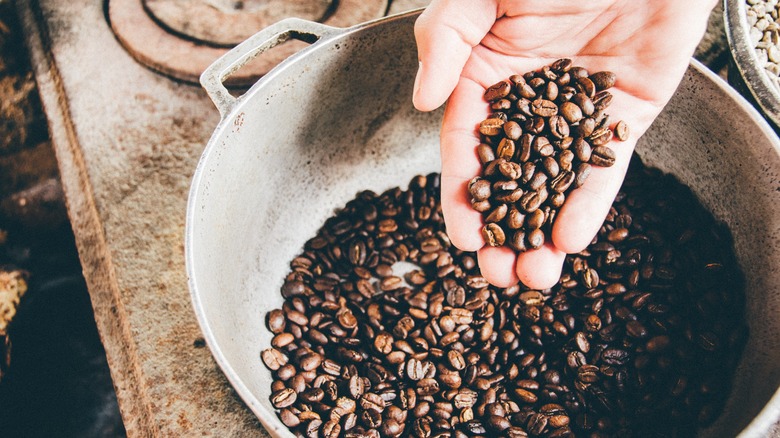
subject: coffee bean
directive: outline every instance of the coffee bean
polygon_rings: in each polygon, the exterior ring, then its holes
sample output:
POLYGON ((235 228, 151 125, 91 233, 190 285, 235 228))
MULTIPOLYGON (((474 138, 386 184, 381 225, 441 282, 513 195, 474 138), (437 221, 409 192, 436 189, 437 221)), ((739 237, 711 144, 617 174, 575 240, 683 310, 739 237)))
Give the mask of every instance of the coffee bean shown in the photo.
POLYGON ((540 157, 548 157, 552 155, 555 151, 554 147, 546 137, 542 136, 537 136, 534 140, 532 144, 532 151, 540 157))
POLYGON ((544 232, 540 229, 535 229, 528 232, 526 237, 527 239, 527 245, 529 249, 537 249, 541 247, 544 243, 545 239, 544 232))
POLYGON ((575 171, 576 176, 573 184, 575 188, 581 187, 585 182, 589 176, 591 172, 592 168, 590 164, 586 163, 580 163, 575 171))
POLYGON ((281 309, 274 309, 267 314, 267 325, 270 331, 275 334, 279 334, 283 332, 285 328, 286 320, 283 313, 281 309))
POLYGON ((514 157, 515 153, 515 142, 507 138, 503 138, 499 143, 496 149, 496 154, 498 158, 502 158, 506 160, 510 160, 514 157))
POLYGON ((613 134, 611 130, 607 127, 600 127, 593 131, 589 137, 588 135, 588 141, 595 147, 604 145, 610 142, 613 138, 613 134))
POLYGON ((500 81, 487 89, 484 94, 484 98, 488 101, 492 102, 505 97, 511 92, 511 84, 507 81, 500 81))
POLYGON ((569 125, 567 121, 563 116, 558 115, 554 115, 550 117, 548 122, 549 130, 551 136, 558 139, 562 139, 566 137, 570 134, 570 129, 569 125))
POLYGON ((520 125, 515 121, 509 121, 504 123, 503 127, 504 133, 507 139, 514 141, 518 140, 522 134, 522 129, 520 125))
POLYGON ((499 172, 506 178, 513 180, 519 180, 522 176, 522 168, 517 162, 506 161, 499 163, 499 172))
POLYGON ((473 199, 479 201, 487 200, 491 194, 491 185, 489 181, 478 177, 476 177, 469 182, 469 192, 473 199))
POLYGON ((606 167, 611 167, 615 162, 616 157, 614 151, 610 148, 606 146, 598 146, 593 149, 591 156, 590 163, 597 166, 606 167))
POLYGON ((288 407, 293 405, 297 398, 297 394, 292 388, 286 388, 271 394, 271 402, 275 408, 279 409, 288 407))
POLYGON ((505 240, 505 235, 503 229, 498 225, 494 223, 489 223, 483 227, 482 232, 483 237, 488 245, 493 246, 500 246, 504 244, 505 240))
POLYGON ((562 103, 560 107, 559 112, 565 120, 567 122, 572 124, 580 122, 583 117, 583 113, 581 108, 576 103, 571 101, 567 101, 562 103))
POLYGON ((532 113, 539 116, 548 118, 558 113, 558 107, 553 101, 545 99, 539 98, 531 102, 531 109, 532 113))
POLYGON ((615 136, 621 141, 626 141, 629 136, 629 130, 628 126, 625 121, 620 120, 615 127, 615 136))
POLYGON ((514 392, 520 402, 524 403, 529 404, 535 403, 538 399, 538 398, 534 393, 527 389, 521 388, 515 388, 514 392))
POLYGON ((496 136, 503 132, 503 126, 505 122, 499 118, 488 118, 481 122, 480 121, 479 132, 483 135, 491 137, 496 136))
POLYGON ((600 71, 590 75, 589 78, 593 83, 596 87, 598 91, 605 90, 614 86, 616 81, 616 76, 613 72, 607 71, 600 71))
POLYGON ((275 371, 280 369, 282 366, 286 365, 288 361, 288 357, 282 352, 275 348, 269 348, 262 351, 262 359, 265 365, 270 369, 275 371))
POLYGON ((430 378, 425 378, 418 381, 416 387, 418 396, 422 396, 423 397, 432 395, 438 392, 440 387, 438 382, 434 379, 430 378))

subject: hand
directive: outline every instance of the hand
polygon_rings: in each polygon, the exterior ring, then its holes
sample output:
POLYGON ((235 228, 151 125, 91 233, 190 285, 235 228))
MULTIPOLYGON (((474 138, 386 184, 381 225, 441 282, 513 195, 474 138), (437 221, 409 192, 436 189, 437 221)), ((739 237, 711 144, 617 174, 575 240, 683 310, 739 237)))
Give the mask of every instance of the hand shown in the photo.
POLYGON ((477 251, 482 274, 494 285, 505 288, 519 281, 532 289, 552 288, 559 279, 565 255, 583 250, 597 233, 621 185, 637 139, 644 133, 674 93, 705 30, 709 14, 716 2, 712 0, 592 0, 587 2, 567 0, 434 0, 418 19, 415 28, 420 64, 415 84, 413 101, 416 108, 423 111, 433 110, 448 100, 441 129, 442 187, 442 207, 449 235, 456 247, 468 251, 477 251), (540 69, 560 58, 572 58, 574 64, 588 69, 591 73, 607 69, 617 74, 617 83, 611 90, 614 97, 607 111, 613 122, 625 120, 632 131, 627 141, 610 143, 617 156, 615 165, 607 168, 595 167, 584 185, 570 194, 559 212, 550 239, 539 249, 517 254, 510 248, 486 246, 481 233, 482 215, 471 208, 466 187, 469 180, 482 172, 475 150, 480 141, 476 127, 490 112, 482 94, 487 87, 512 75, 540 69))

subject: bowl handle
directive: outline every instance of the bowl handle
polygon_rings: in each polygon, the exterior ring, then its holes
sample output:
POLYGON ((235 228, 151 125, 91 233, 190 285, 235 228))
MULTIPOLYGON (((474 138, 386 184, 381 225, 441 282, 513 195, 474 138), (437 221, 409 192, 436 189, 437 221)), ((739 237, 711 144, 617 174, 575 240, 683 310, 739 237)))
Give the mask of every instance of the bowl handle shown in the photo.
POLYGON ((230 94, 224 83, 227 78, 255 57, 276 46, 290 39, 297 39, 312 44, 324 37, 339 33, 341 29, 314 22, 296 18, 287 18, 265 28, 247 39, 220 57, 205 70, 200 77, 200 82, 219 111, 223 120, 239 99, 230 94))

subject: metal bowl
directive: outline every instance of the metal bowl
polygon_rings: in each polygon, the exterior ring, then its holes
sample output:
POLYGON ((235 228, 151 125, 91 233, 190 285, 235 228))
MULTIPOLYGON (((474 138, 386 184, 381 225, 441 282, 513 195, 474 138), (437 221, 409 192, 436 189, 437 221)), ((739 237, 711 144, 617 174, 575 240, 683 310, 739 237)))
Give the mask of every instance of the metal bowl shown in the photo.
MULTIPOLYGON (((289 269, 288 263, 332 213, 363 189, 378 191, 407 183, 415 174, 440 170, 438 141, 441 112, 421 113, 413 109, 410 99, 417 63, 413 30, 416 14, 406 14, 346 29, 336 29, 299 20, 286 20, 249 39, 205 71, 201 81, 223 116, 206 147, 192 181, 186 221, 186 261, 194 310, 214 358, 238 393, 272 435, 291 437, 269 402, 271 375, 260 360, 260 352, 271 344, 271 333, 264 327, 267 312, 282 305, 280 287, 289 269), (223 86, 224 79, 255 55, 290 37, 316 42, 278 66, 237 99, 223 86)), ((694 192, 717 219, 727 222, 734 236, 736 256, 746 276, 749 335, 724 414, 701 436, 768 436, 780 408, 780 269, 780 143, 760 114, 721 79, 694 61, 674 97, 636 149, 646 163, 674 174, 694 192)))
POLYGON ((747 6, 745 0, 724 0, 724 16, 726 33, 732 60, 732 65, 729 72, 729 79, 732 84, 757 105, 763 113, 774 125, 776 129, 780 128, 780 93, 762 67, 750 39, 750 27, 746 16, 747 6))

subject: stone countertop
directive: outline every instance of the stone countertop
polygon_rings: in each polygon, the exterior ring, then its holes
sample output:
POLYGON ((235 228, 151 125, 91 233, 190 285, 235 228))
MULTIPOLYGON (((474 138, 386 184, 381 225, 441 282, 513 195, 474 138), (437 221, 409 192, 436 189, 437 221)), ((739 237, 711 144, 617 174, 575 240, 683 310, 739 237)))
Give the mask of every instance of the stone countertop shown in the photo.
MULTIPOLYGON (((240 400, 212 358, 203 339, 190 302, 185 270, 183 240, 186 204, 191 178, 199 157, 220 117, 202 88, 174 81, 147 69, 130 57, 114 36, 105 17, 104 2, 96 0, 18 0, 18 4, 59 166, 78 249, 128 436, 267 436, 255 417, 240 400)), ((715 10, 708 34, 696 56, 716 71, 723 73, 728 59, 720 12, 715 10)), ((388 12, 399 12, 428 4, 419 0, 395 0, 388 12)))

